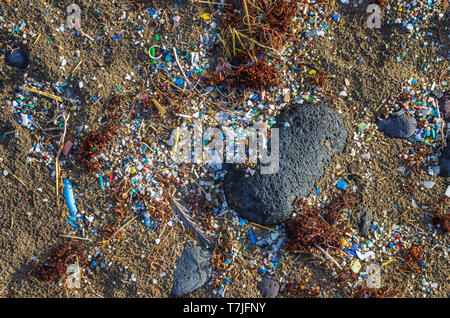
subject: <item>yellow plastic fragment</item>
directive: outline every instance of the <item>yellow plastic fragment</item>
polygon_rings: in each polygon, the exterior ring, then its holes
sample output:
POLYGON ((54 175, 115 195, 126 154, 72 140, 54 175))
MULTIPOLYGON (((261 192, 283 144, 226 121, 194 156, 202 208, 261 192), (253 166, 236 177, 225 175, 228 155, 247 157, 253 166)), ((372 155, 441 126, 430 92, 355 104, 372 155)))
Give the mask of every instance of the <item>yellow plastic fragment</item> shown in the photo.
POLYGON ((358 273, 360 271, 361 267, 361 265, 358 259, 353 259, 350 264, 350 266, 351 270, 355 273, 358 273))

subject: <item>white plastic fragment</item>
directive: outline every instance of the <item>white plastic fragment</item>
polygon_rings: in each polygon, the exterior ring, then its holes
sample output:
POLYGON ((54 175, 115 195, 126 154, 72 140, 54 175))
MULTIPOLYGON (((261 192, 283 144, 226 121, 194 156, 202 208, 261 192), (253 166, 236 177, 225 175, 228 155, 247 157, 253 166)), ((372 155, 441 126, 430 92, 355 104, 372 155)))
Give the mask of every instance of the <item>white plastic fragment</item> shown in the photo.
POLYGON ((431 181, 425 181, 424 183, 424 187, 428 189, 434 188, 433 187, 435 184, 435 182, 431 181))
POLYGON ((367 271, 368 275, 366 281, 366 287, 369 288, 380 288, 381 286, 381 280, 380 271, 380 267, 376 265, 370 265, 367 267, 367 271))

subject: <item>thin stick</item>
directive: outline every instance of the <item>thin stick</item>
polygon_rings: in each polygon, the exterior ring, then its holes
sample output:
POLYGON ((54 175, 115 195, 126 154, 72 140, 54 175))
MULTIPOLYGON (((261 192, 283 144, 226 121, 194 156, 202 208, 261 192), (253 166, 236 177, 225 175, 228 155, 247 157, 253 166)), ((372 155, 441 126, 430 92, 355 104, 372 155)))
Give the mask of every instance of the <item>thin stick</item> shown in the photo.
POLYGON ((55 169, 56 187, 56 203, 58 208, 59 206, 59 199, 58 201, 59 193, 59 167, 58 160, 59 159, 55 158, 55 169))
POLYGON ((40 33, 34 42, 33 45, 35 45, 41 36, 41 35, 40 33))
POLYGON ((197 0, 193 2, 199 3, 214 4, 226 6, 228 6, 231 4, 222 3, 218 2, 204 1, 200 0, 197 0))
POLYGON ((177 149, 178 141, 180 134, 180 130, 178 126, 176 129, 176 136, 174 142, 173 150, 171 152, 172 157, 176 152, 177 149))
POLYGON ((252 33, 250 20, 247 4, 247 0, 243 0, 244 8, 246 16, 245 15, 244 20, 247 20, 247 24, 249 28, 249 32, 252 33))
POLYGON ((173 50, 176 61, 177 64, 183 76, 190 86, 199 93, 195 87, 192 84, 185 74, 184 70, 181 65, 179 61, 178 57, 175 46, 173 49, 173 50))
POLYGON ((166 113, 166 109, 155 99, 152 99, 152 101, 155 106, 158 110, 158 112, 162 115, 164 115, 166 113))
POLYGON ((59 142, 60 144, 59 150, 56 157, 55 158, 55 165, 56 185, 56 200, 58 208, 59 206, 59 158, 63 149, 65 137, 67 131, 67 127, 68 121, 71 115, 64 112, 63 111, 62 117, 63 115, 64 123, 64 130, 59 142))
POLYGON ((81 64, 82 62, 82 61, 81 59, 77 65, 76 65, 71 74, 71 76, 73 76, 75 72, 81 64))
POLYGON ((8 169, 2 164, 3 165, 1 165, 3 169, 5 169, 9 173, 23 185, 28 189, 29 189, 27 185, 19 178, 8 169))
POLYGON ((90 240, 89 238, 77 237, 79 236, 63 235, 61 234, 58 236, 62 237, 76 239, 89 241, 90 240))
POLYGON ((271 228, 263 226, 259 224, 252 222, 249 223, 258 227, 264 228, 264 229, 272 231, 276 233, 280 233, 279 232, 271 228))
POLYGON ((275 49, 271 47, 264 45, 250 37, 245 35, 242 33, 236 30, 237 34, 245 38, 249 41, 255 44, 267 49, 272 50, 277 54, 279 55, 282 61, 285 61, 285 58, 275 49))
POLYGON ((93 42, 96 41, 94 39, 85 33, 80 29, 80 31, 79 29, 80 33, 88 38, 93 42))
POLYGON ((336 260, 327 252, 319 246, 316 244, 315 243, 315 247, 318 249, 328 257, 341 271, 342 269, 342 268, 336 260))
POLYGON ((102 241, 103 244, 105 244, 109 241, 115 237, 115 235, 121 231, 133 221, 136 219, 137 219, 138 216, 133 217, 131 220, 128 221, 113 234, 110 239, 102 241))
POLYGON ((60 97, 50 93, 41 91, 31 88, 26 87, 22 89, 25 91, 36 93, 41 95, 44 96, 51 98, 60 102, 64 102, 63 101, 60 97))

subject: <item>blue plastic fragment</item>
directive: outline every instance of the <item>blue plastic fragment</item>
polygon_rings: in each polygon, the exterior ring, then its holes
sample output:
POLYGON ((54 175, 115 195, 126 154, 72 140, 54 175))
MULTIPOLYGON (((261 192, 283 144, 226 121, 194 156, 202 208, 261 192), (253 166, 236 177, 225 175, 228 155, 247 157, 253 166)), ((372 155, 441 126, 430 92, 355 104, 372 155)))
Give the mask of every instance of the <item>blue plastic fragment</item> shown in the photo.
POLYGON ((176 79, 175 84, 176 85, 181 88, 182 85, 183 87, 184 82, 183 78, 180 77, 176 79))
POLYGON ((348 250, 348 253, 356 257, 358 256, 354 251, 350 250, 348 250))
POLYGON ((144 215, 144 222, 147 227, 149 227, 153 224, 151 224, 151 220, 149 212, 145 212, 144 215))
POLYGON ((338 188, 345 191, 347 188, 347 183, 345 181, 341 180, 339 180, 336 186, 338 187, 336 188, 338 188))
POLYGON ((99 178, 101 189, 104 189, 104 185, 102 173, 99 173, 99 178))
POLYGON ((249 232, 250 238, 252 245, 255 245, 256 241, 256 239, 253 233, 252 228, 249 228, 249 232))
POLYGON ((76 229, 78 228, 78 226, 69 220, 67 218, 66 220, 70 225, 76 229))
POLYGON ((66 201, 66 204, 69 210, 69 212, 72 217, 76 217, 77 213, 77 208, 76 206, 71 182, 67 179, 63 179, 64 186, 63 195, 66 201))

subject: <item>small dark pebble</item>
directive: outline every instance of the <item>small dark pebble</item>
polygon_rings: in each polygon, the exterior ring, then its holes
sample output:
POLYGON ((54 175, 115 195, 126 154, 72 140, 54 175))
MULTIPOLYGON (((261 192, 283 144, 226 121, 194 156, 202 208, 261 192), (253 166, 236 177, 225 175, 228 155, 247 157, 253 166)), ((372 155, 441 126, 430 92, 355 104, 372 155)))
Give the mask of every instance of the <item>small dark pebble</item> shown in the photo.
POLYGON ((273 298, 277 297, 278 294, 280 289, 280 285, 278 281, 270 275, 266 274, 261 282, 259 282, 257 286, 263 297, 269 298, 273 298))
POLYGON ((353 221, 354 224, 358 226, 359 230, 359 234, 364 237, 368 237, 369 230, 374 218, 372 212, 368 210, 364 207, 363 206, 359 206, 357 210, 354 213, 352 217, 353 221))
POLYGON ((450 122, 450 95, 446 94, 443 98, 439 100, 439 108, 443 118, 445 122, 450 122))
POLYGON ((447 139, 447 145, 443 150, 440 159, 440 175, 443 177, 450 177, 450 144, 449 142, 450 140, 447 139))
POLYGON ((362 235, 366 237, 367 237, 369 230, 374 218, 372 212, 364 209, 359 227, 360 233, 362 235))
POLYGON ((439 99, 443 97, 444 95, 444 94, 440 89, 436 88, 432 90, 432 94, 439 99))
POLYGON ((414 135, 417 127, 417 123, 414 117, 410 117, 405 113, 400 114, 402 115, 391 117, 385 120, 378 117, 377 123, 378 127, 382 131, 387 135, 391 137, 400 138, 408 138, 414 135))
POLYGON ((211 254, 209 251, 198 246, 195 246, 184 251, 177 261, 173 276, 173 285, 172 294, 176 297, 180 297, 194 291, 204 285, 210 279, 211 273, 211 266, 210 262, 211 254))
POLYGON ((8 65, 12 66, 17 68, 24 69, 29 65, 29 58, 27 53, 22 49, 17 49, 10 51, 6 52, 5 56, 5 60, 8 65))

